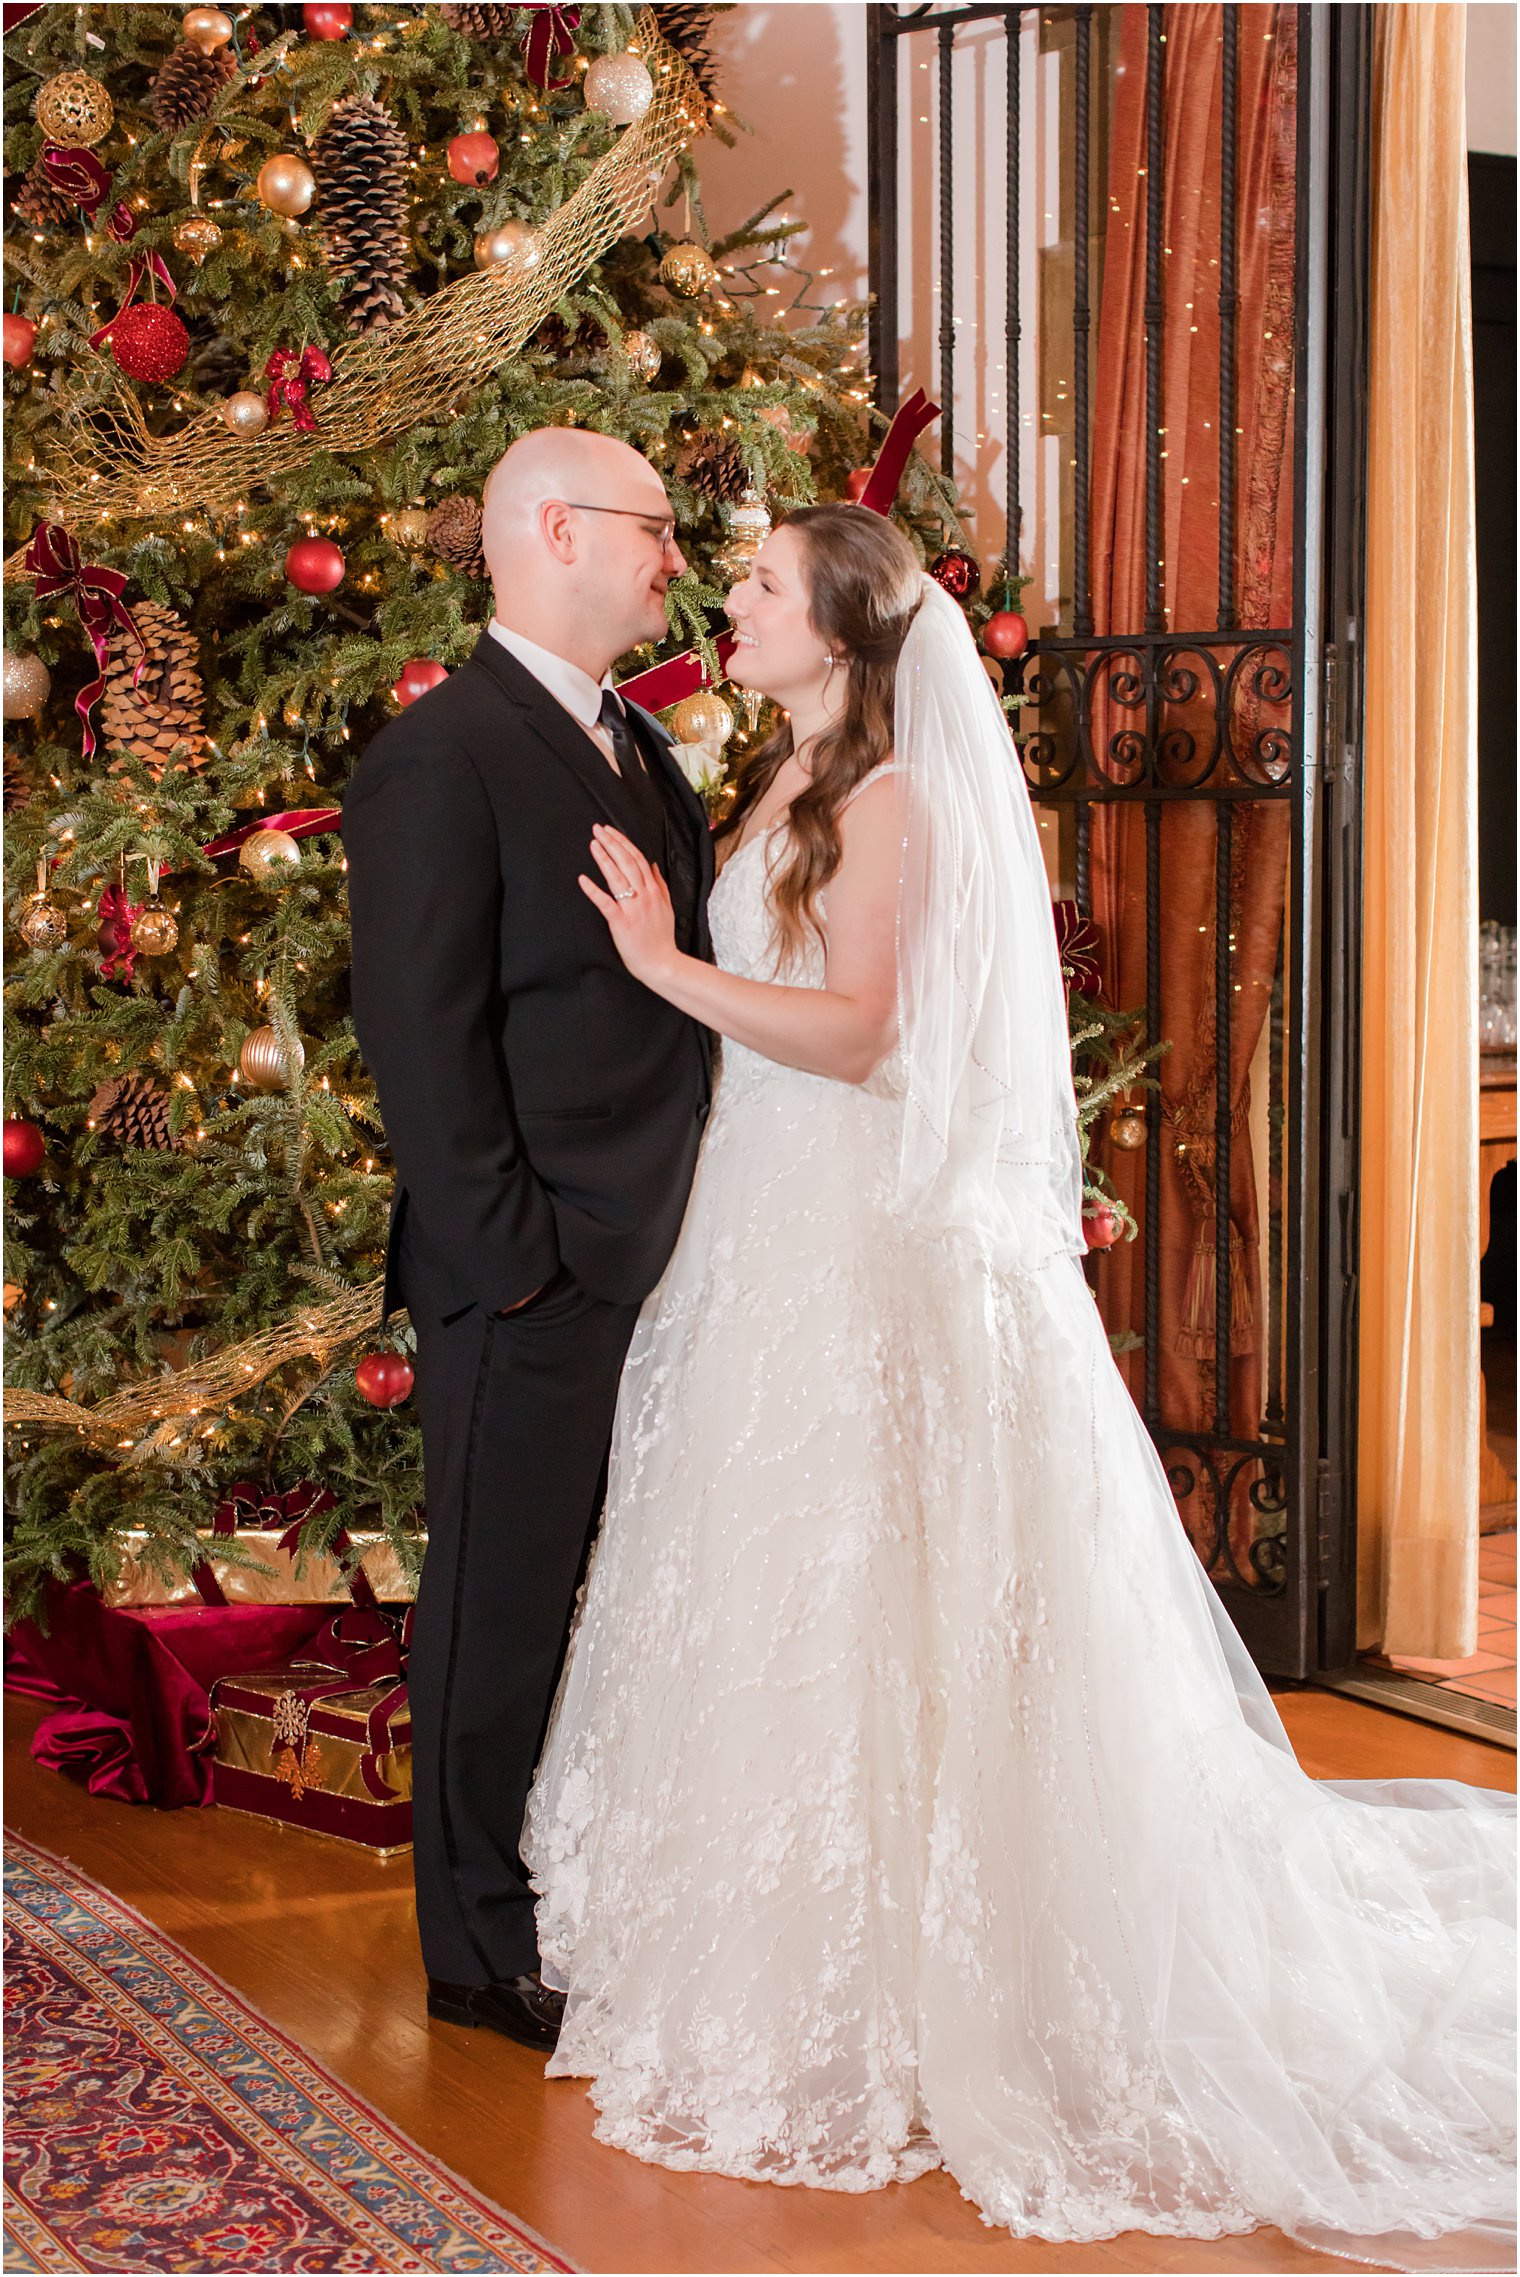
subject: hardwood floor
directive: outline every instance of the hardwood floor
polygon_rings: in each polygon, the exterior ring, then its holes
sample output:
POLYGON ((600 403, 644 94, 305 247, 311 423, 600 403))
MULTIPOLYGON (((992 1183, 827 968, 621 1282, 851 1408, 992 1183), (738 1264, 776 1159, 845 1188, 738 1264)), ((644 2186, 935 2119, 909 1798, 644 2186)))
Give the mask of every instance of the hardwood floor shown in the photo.
MULTIPOLYGON (((102 1802, 32 1762, 28 1746, 42 1707, 8 1695, 5 1823, 23 1836, 71 1861, 152 1920, 438 2158, 539 2231, 585 2270, 597 2272, 951 2272, 1294 2271, 1346 2269, 1262 2229, 1245 2238, 1190 2244, 1133 2234, 1087 2247, 1054 2247, 988 2228, 943 2173, 860 2197, 773 2187, 656 2170, 592 2140, 590 2106, 579 2082, 544 2080, 536 2057, 492 2035, 427 2025, 421 2005, 408 1858, 381 1863, 360 1850, 214 1809, 161 1811, 102 1802)), ((1504 1750, 1326 1693, 1288 1688, 1277 1701, 1304 1767, 1318 1777, 1436 1776, 1513 1789, 1516 1758, 1504 1750)))

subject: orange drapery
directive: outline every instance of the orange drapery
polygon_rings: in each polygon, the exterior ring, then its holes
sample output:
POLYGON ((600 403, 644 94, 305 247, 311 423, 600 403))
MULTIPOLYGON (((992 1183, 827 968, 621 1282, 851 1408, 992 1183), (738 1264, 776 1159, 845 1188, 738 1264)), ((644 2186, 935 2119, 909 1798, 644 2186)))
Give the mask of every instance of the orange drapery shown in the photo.
MULTIPOLYGON (((1296 17, 1291 5, 1239 9, 1237 169, 1238 279, 1235 624, 1263 628, 1291 623, 1296 17)), ((1221 8, 1203 5, 1166 10, 1163 235, 1163 594, 1169 631, 1204 631, 1218 626, 1219 491, 1221 8)), ((1161 1016, 1158 1034, 1173 1044, 1158 1068, 1162 1088, 1159 1400, 1165 1425, 1207 1432, 1214 1407, 1214 1266, 1216 807, 1200 799, 1163 803, 1161 819, 1161 1016)), ((1091 545, 1095 633, 1137 633, 1145 621, 1146 9, 1122 10, 1094 396, 1091 545)), ((1291 829, 1289 804, 1279 798, 1234 805, 1230 889, 1231 1314, 1230 1431, 1254 1438, 1262 1421, 1264 1368, 1259 1199, 1247 1128, 1249 1067, 1267 1014, 1281 930, 1291 829)), ((1145 822, 1139 805, 1109 803, 1093 808, 1091 905, 1104 944, 1106 1000, 1122 1007, 1146 1001, 1145 822)), ((1143 1242, 1122 1243, 1099 1261, 1098 1291, 1107 1327, 1143 1331, 1143 1242)), ((1104 1156, 1119 1190, 1144 1228, 1144 1153, 1104 1156)), ((1207 748, 1214 706, 1206 684, 1202 697, 1167 705, 1162 726, 1189 728, 1207 748)), ((1141 724, 1100 691, 1093 713, 1096 761, 1104 767, 1108 737, 1141 724)), ((1242 1483, 1232 1502, 1230 1537, 1241 1570, 1254 1525, 1242 1483)), ((1242 739, 1287 721, 1282 710, 1238 705, 1233 722, 1242 739)), ((1183 1505, 1201 1548, 1213 1514, 1183 1505)), ((1142 1354, 1122 1362, 1138 1397, 1142 1354)))

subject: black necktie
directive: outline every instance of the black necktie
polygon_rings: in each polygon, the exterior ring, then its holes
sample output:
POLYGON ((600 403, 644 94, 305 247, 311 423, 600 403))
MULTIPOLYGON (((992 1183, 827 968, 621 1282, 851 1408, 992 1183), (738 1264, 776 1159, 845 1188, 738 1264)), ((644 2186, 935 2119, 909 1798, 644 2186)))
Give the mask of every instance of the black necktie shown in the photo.
POLYGON ((623 779, 637 792, 640 776, 645 772, 643 759, 622 702, 611 689, 603 691, 598 722, 608 735, 623 779))

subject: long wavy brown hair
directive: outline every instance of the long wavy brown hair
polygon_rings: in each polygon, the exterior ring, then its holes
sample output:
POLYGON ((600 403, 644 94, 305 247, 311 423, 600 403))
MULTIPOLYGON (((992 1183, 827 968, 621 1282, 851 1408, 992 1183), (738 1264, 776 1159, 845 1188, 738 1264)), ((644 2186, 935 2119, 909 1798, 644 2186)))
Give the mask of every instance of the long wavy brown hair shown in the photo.
MULTIPOLYGON (((799 536, 811 626, 847 674, 843 708, 810 748, 811 780, 792 802, 786 855, 769 875, 769 891, 776 929, 779 968, 800 954, 808 933, 822 941, 816 899, 838 868, 842 850, 837 818, 848 793, 870 770, 890 756, 893 742, 894 684, 898 656, 922 594, 922 569, 909 541, 886 517, 856 505, 832 503, 796 509, 782 519, 799 536)), ((719 843, 738 834, 794 748, 789 720, 740 761, 733 803, 714 833, 719 843)))

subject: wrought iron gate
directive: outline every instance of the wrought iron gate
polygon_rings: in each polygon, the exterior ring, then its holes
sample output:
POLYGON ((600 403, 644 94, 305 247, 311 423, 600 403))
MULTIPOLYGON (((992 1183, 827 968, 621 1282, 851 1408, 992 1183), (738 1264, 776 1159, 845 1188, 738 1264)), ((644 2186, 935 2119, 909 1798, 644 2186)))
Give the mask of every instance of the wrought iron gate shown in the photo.
POLYGON ((1024 560, 1053 515, 1069 532, 1060 583, 1013 682, 1026 697, 1018 735, 1031 796, 1052 825, 1084 916, 1127 846, 1137 885, 1120 901, 1135 988, 1152 1040, 1167 1037, 1179 845, 1191 845, 1194 876, 1212 862, 1210 973, 1197 986, 1199 1051, 1188 1099, 1147 1094, 1143 1180, 1135 1185, 1144 1263, 1126 1303, 1141 1340, 1130 1386, 1167 1468, 1189 1536, 1260 1667, 1293 1677, 1350 1665, 1353 1658, 1361 615, 1371 25, 1365 6, 1025 8, 952 3, 868 8, 872 357, 881 409, 893 410, 903 380, 938 387, 946 474, 986 412, 988 369, 1002 372, 1003 480, 976 533, 980 556, 1024 560), (1168 27, 1218 25, 1218 296, 1217 605, 1201 630, 1169 625, 1161 587, 1169 455, 1178 445, 1164 398, 1168 27), (1296 44, 1291 183, 1292 605, 1276 622, 1247 621, 1239 560, 1240 157, 1237 136, 1242 40, 1266 20, 1296 44), (1135 212, 1145 240, 1134 370, 1143 362, 1143 496, 1133 617, 1095 631, 1089 527, 1093 501, 1093 210, 1120 212, 1101 161, 1118 63, 1126 15, 1144 19, 1144 93, 1135 212), (1266 1063, 1264 1120, 1234 1052, 1242 868, 1259 845, 1281 846, 1281 917, 1255 1066, 1266 1063), (1030 227, 1050 224, 1057 172, 1072 213, 1069 292, 1038 294, 1034 430, 1027 269, 1030 227), (1000 318, 973 331, 955 307, 959 232, 984 229, 990 204, 1004 205, 1002 257, 977 262, 977 310, 1001 299, 1000 318), (1060 109, 1059 148, 1030 151, 1030 61, 1060 109), (1026 518, 1023 481, 1033 440, 1047 456, 1058 434, 1066 464, 1026 518), (1178 1180, 1197 1213, 1184 1324, 1176 1296, 1178 1180), (1195 1412, 1168 1412, 1166 1348, 1190 1354, 1195 1412), (1236 1222, 1240 1147, 1250 1146, 1249 1240, 1236 1222), (1239 1413, 1241 1323, 1251 1335, 1250 1414, 1239 1413), (1001 89, 1000 152, 988 153, 986 86, 1001 89), (974 47, 981 96, 968 130, 963 68, 974 47), (916 370, 899 372, 904 333, 917 331, 916 370))

